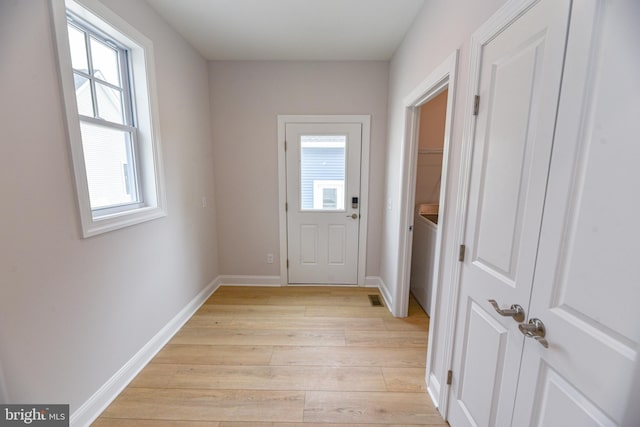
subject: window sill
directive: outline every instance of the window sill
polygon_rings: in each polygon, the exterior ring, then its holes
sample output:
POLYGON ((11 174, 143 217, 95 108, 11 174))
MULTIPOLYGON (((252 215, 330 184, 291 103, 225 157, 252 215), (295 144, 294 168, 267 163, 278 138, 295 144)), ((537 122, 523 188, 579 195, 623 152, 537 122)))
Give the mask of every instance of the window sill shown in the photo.
POLYGON ((88 219, 88 221, 83 221, 83 237, 86 238, 149 221, 167 216, 167 212, 163 209, 158 207, 144 207, 136 209, 88 219))

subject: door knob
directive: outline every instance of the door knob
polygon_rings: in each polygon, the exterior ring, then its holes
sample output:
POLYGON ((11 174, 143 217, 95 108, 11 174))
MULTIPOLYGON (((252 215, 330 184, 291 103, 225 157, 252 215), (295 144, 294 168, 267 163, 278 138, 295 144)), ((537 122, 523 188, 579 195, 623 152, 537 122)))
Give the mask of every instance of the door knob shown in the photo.
POLYGON ((520 322, 524 321, 525 314, 524 310, 520 305, 516 304, 511 305, 510 309, 501 309, 498 304, 495 300, 492 299, 487 301, 492 305, 496 312, 502 316, 507 317, 512 317, 516 322, 520 322))
POLYGON ((517 326, 521 332, 526 337, 535 339, 539 343, 544 347, 548 348, 549 344, 545 337, 546 333, 546 329, 542 321, 536 318, 531 318, 527 324, 521 324, 517 326))
POLYGON ((358 219, 358 214, 356 213, 351 214, 353 215, 347 215, 347 218, 358 219))

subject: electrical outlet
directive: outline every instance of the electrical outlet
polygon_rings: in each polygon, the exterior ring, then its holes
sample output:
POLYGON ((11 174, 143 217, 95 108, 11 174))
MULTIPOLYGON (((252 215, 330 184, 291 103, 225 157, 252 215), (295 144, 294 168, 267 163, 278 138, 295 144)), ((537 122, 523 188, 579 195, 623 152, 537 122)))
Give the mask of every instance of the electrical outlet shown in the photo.
POLYGON ((268 254, 267 255, 267 263, 269 264, 273 264, 274 262, 274 255, 270 253, 268 254))
POLYGON ((203 196, 202 197, 202 208, 206 208, 207 206, 207 198, 203 196))

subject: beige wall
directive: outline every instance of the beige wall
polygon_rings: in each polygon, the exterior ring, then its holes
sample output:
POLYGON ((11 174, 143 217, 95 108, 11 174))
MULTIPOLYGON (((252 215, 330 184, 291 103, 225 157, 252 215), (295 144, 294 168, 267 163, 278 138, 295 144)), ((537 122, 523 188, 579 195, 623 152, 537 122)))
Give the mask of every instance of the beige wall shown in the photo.
POLYGON ((420 149, 442 150, 444 142, 445 126, 446 113, 448 90, 444 91, 420 107, 419 144, 420 149))
POLYGON ((201 196, 214 200, 207 63, 143 1, 111 0, 103 2, 154 42, 162 142, 169 213, 167 217, 86 239, 82 238, 65 128, 51 28, 49 0, 4 0, 0 2, 0 186, 1 205, 0 218, 0 355, 8 400, 15 402, 70 403, 73 413, 218 274, 214 209, 201 207, 201 196))
POLYGON ((212 109, 211 118, 215 159, 217 222, 220 252, 219 257, 221 274, 232 275, 279 276, 278 165, 277 114, 368 114, 372 115, 370 168, 369 221, 366 275, 378 275, 384 168, 388 66, 387 62, 248 62, 209 62, 210 93, 212 109), (276 256, 273 264, 266 264, 266 253, 272 253, 276 256))
POLYGON ((415 198, 416 203, 438 203, 440 196, 442 161, 442 153, 437 151, 443 150, 445 127, 446 113, 448 90, 445 90, 430 101, 420 107, 420 118, 418 142, 419 146, 416 181, 415 198))

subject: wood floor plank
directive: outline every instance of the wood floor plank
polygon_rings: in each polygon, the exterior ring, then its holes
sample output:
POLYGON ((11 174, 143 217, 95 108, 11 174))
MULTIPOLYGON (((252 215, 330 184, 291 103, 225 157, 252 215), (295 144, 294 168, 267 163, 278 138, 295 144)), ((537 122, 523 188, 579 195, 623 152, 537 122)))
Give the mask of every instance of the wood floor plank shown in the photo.
POLYGON ((402 348, 411 347, 426 348, 427 342, 427 333, 420 331, 378 331, 374 332, 368 331, 345 331, 346 344, 349 346, 361 346, 381 348, 386 347, 397 347, 402 348))
POLYGON ((180 365, 157 363, 150 363, 142 369, 134 379, 127 387, 144 388, 169 388, 176 371, 176 367, 180 365))
POLYGON ((391 331, 421 331, 428 332, 429 326, 429 317, 417 317, 397 318, 389 317, 382 320, 385 326, 386 330, 391 331))
POLYGON ((236 318, 246 316, 246 317, 257 316, 265 317, 270 316, 279 318, 305 316, 306 306, 280 306, 258 305, 229 305, 209 303, 204 305, 196 312, 199 314, 214 314, 223 317, 231 317, 236 318))
POLYGON ((424 380, 429 319, 412 296, 409 305, 409 316, 404 319, 394 318, 386 307, 370 307, 367 294, 380 294, 374 289, 351 287, 223 287, 219 288, 95 422, 97 427, 339 427, 400 427, 415 426, 448 427, 438 414, 425 391, 424 380))
POLYGON ((223 317, 207 314, 196 314, 185 324, 184 328, 203 328, 234 329, 273 329, 278 330, 282 329, 289 330, 357 330, 378 331, 385 330, 386 326, 382 319, 378 318, 336 318, 324 317, 320 318, 310 317, 279 318, 273 317, 250 317, 252 318, 240 317, 236 318, 230 317, 223 317))
POLYGON ((318 392, 310 391, 305 394, 304 422, 331 423, 381 423, 432 424, 441 423, 442 419, 430 403, 428 395, 424 393, 389 393, 367 392, 318 392))
POLYGON ((386 385, 387 391, 398 392, 426 392, 427 390, 425 378, 425 370, 421 368, 394 368, 384 367, 382 370, 386 385))
POLYGON ((117 418, 198 421, 214 420, 219 421, 264 421, 301 422, 305 398, 305 392, 289 391, 219 390, 185 389, 128 388, 103 412, 106 418, 117 418))
POLYGON ((220 296, 212 297, 207 304, 228 305, 270 305, 287 306, 291 304, 309 306, 331 306, 335 305, 355 307, 354 306, 366 307, 370 306, 370 302, 366 294, 360 295, 327 295, 320 298, 313 295, 282 295, 272 296, 254 295, 244 296, 238 295, 220 296))
POLYGON ((195 328, 184 328, 173 337, 171 344, 210 345, 252 345, 256 346, 265 345, 269 346, 273 345, 310 346, 320 345, 327 346, 345 346, 345 340, 344 331, 313 331, 263 330, 195 328))
POLYGON ((269 346, 220 346, 198 345, 179 345, 169 344, 159 352, 151 363, 205 364, 220 365, 267 365, 270 363, 273 348, 269 346))
POLYGON ((307 366, 333 366, 338 367, 342 366, 379 367, 425 367, 426 353, 424 348, 377 348, 355 347, 283 347, 274 347, 271 360, 271 365, 276 366, 288 365, 307 366))
POLYGON ((386 391, 386 384, 380 368, 360 367, 354 367, 342 368, 338 367, 280 366, 229 366, 160 364, 151 364, 144 369, 131 385, 133 387, 152 388, 174 388, 266 390, 316 390, 339 391, 386 391))
MULTIPOLYGON (((367 424, 351 423, 347 424, 341 423, 282 423, 277 422, 273 423, 256 423, 234 422, 221 422, 219 427, 346 427, 344 426, 353 427, 416 427, 416 424, 377 424, 365 423, 367 424)), ((434 424, 418 424, 422 427, 449 427, 449 425, 445 422, 434 424)))
POLYGON ((329 286, 323 285, 317 286, 299 285, 291 285, 284 287, 244 286, 222 286, 213 294, 211 298, 226 296, 249 296, 253 295, 260 296, 314 296, 319 297, 341 295, 353 295, 380 294, 376 288, 364 288, 356 286, 329 286))
POLYGON ((392 316, 386 307, 376 307, 372 306, 368 307, 329 306, 310 306, 306 308, 305 316, 310 317, 335 317, 358 318, 391 318, 392 316))
POLYGON ((202 421, 182 421, 160 420, 121 419, 113 418, 106 418, 102 417, 92 424, 92 427, 220 427, 220 422, 202 421))

